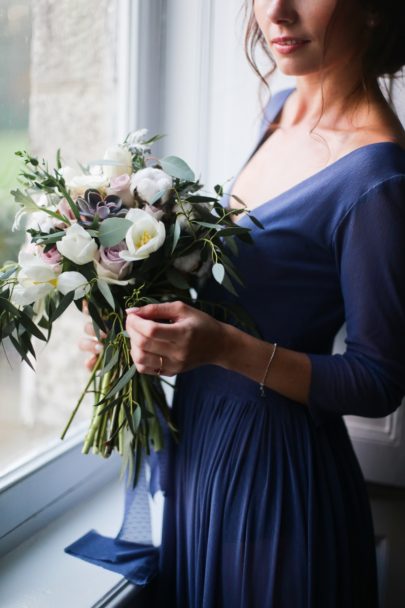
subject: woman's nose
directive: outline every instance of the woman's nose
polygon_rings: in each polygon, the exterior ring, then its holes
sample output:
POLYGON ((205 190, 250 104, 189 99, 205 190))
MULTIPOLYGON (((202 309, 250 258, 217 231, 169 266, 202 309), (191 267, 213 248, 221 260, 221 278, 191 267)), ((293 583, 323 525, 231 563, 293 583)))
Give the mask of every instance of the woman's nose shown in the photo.
POLYGON ((274 23, 279 24, 292 24, 297 20, 298 14, 296 10, 294 0, 269 0, 268 7, 266 12, 268 19, 274 23))

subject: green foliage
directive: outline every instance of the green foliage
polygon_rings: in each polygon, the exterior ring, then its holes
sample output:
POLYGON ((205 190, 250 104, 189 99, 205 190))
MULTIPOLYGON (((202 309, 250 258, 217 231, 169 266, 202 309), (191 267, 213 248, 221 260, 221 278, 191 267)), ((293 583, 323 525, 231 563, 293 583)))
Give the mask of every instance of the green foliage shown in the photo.
POLYGON ((194 173, 185 161, 175 156, 166 156, 166 158, 160 159, 159 163, 163 170, 171 176, 181 180, 193 182, 195 179, 194 173))
POLYGON ((16 233, 11 231, 17 208, 10 193, 11 188, 15 185, 20 167, 20 162, 14 154, 15 149, 26 146, 27 139, 27 135, 26 131, 2 131, 0 134, 0 267, 8 260, 16 259, 20 247, 24 238, 24 234, 16 233))

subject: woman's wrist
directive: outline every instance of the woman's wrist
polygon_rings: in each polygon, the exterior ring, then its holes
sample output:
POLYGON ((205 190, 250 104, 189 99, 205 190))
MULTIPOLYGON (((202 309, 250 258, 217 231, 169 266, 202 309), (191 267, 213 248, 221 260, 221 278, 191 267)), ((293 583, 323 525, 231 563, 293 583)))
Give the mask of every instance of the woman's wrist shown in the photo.
POLYGON ((215 364, 220 366, 228 370, 240 373, 260 383, 263 377, 263 373, 273 348, 273 344, 258 339, 245 332, 242 331, 232 325, 221 323, 221 336, 218 342, 218 355, 215 364))
MULTIPOLYGON (((264 341, 254 337, 231 325, 221 322, 221 331, 218 340, 218 347, 216 360, 212 362, 230 371, 239 373, 258 383, 258 392, 271 356, 274 350, 274 343, 264 341)), ((286 397, 303 404, 308 403, 311 374, 311 365, 309 357, 304 353, 299 352, 284 348, 278 345, 265 380, 264 385, 286 397)))

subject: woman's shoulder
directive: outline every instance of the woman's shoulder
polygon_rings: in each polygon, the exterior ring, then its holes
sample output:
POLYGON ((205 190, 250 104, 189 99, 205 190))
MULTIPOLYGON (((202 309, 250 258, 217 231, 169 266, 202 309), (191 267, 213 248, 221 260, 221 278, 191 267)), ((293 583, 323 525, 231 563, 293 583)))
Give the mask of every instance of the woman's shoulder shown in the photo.
POLYGON ((357 194, 360 197, 373 188, 377 188, 387 181, 394 179, 398 182, 398 187, 403 189, 405 176, 405 150, 398 142, 387 140, 388 141, 373 142, 360 147, 347 156, 350 161, 350 178, 351 186, 357 185, 357 194))
POLYGON ((401 225, 402 234, 405 227, 405 151, 398 143, 388 141, 370 144, 356 150, 346 158, 350 160, 346 174, 339 181, 340 186, 339 199, 341 203, 335 215, 332 225, 334 237, 356 217, 359 224, 363 224, 363 232, 367 233, 366 224, 372 223, 388 236, 391 230, 385 230, 386 226, 392 227, 392 222, 397 223, 397 230, 401 225))
POLYGON ((319 225, 328 243, 333 243, 338 233, 355 217, 362 217, 365 213, 369 220, 383 226, 387 218, 396 217, 402 224, 405 216, 405 151, 397 143, 384 141, 365 145, 352 151, 329 167, 326 171, 321 171, 318 175, 317 183, 311 183, 307 195, 311 200, 312 213, 310 215, 315 226, 319 225))

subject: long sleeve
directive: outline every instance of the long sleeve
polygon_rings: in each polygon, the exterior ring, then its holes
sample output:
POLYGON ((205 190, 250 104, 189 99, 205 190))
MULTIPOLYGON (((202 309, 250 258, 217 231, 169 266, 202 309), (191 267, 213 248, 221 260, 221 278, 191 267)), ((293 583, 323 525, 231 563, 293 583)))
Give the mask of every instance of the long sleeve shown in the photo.
POLYGON ((397 175, 380 183, 362 196, 347 212, 334 231, 332 245, 335 255, 345 310, 347 336, 345 354, 327 355, 309 354, 312 368, 309 402, 309 410, 316 422, 321 423, 325 413, 348 414, 369 417, 383 417, 393 412, 400 404, 405 391, 405 175, 397 175))

